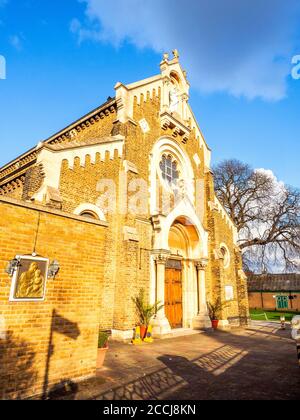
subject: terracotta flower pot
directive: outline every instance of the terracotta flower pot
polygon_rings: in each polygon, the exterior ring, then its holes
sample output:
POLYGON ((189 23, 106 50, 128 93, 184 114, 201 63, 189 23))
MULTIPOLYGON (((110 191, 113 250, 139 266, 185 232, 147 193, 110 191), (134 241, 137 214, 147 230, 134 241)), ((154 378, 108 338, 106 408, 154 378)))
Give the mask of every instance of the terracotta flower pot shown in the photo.
POLYGON ((212 328, 216 330, 217 329, 218 329, 219 320, 213 320, 211 321, 212 323, 212 328))
POLYGON ((96 367, 97 369, 101 369, 103 366, 105 359, 108 348, 108 346, 104 348, 98 348, 97 363, 96 367))
POLYGON ((141 339, 144 340, 146 336, 147 332, 147 327, 145 325, 141 325, 140 327, 141 339))

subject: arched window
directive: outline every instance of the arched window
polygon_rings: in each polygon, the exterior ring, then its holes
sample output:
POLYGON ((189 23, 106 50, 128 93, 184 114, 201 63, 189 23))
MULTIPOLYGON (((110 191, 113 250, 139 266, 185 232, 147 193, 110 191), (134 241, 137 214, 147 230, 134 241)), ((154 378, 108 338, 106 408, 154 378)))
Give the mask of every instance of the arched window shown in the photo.
POLYGON ((74 210, 74 214, 80 216, 95 220, 106 221, 105 215, 103 211, 97 206, 91 203, 82 203, 74 210))
POLYGON ((221 253, 223 257, 223 260, 224 268, 228 268, 230 264, 230 254, 228 249, 227 246, 226 246, 222 244, 220 248, 221 253))
POLYGON ((170 155, 166 156, 167 155, 163 155, 160 164, 160 166, 162 177, 165 181, 167 181, 169 185, 171 185, 175 186, 179 180, 179 176, 178 165, 175 159, 170 155))
POLYGON ((85 211, 81 213, 80 216, 83 217, 91 219, 98 220, 98 216, 94 213, 91 211, 85 211))

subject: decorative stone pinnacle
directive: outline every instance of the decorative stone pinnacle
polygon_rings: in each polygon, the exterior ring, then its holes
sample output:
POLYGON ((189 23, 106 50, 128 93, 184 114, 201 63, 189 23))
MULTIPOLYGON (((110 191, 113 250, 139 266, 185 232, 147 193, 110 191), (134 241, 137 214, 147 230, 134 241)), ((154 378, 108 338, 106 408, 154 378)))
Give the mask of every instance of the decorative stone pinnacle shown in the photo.
POLYGON ((179 58, 179 53, 177 49, 176 49, 172 51, 174 58, 177 59, 179 58))
POLYGON ((163 59, 164 61, 168 61, 169 59, 169 54, 168 53, 164 53, 163 55, 163 59))

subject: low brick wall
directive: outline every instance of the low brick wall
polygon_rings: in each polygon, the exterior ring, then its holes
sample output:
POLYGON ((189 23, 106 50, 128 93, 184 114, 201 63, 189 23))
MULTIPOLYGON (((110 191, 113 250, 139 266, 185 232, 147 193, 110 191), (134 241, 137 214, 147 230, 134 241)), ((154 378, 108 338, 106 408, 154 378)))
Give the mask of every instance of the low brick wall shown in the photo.
POLYGON ((75 381, 95 374, 96 368, 97 344, 101 308, 99 304, 103 274, 105 236, 107 231, 105 223, 74 216, 40 206, 23 203, 14 199, 0 198, 0 399, 26 398, 35 395, 44 395, 63 381, 75 381), (46 297, 44 302, 9 302, 12 279, 4 272, 8 262, 17 255, 31 254, 36 241, 36 254, 59 262, 61 269, 55 280, 48 279, 46 286, 46 297))
MULTIPOLYGON (((273 296, 280 295, 284 295, 289 296, 289 293, 279 292, 249 292, 249 303, 250 309, 259 309, 272 310, 276 310, 276 300, 273 296)), ((300 293, 296 292, 290 293, 294 296, 297 296, 297 298, 289 301, 289 306, 288 310, 293 311, 300 311, 300 293)))

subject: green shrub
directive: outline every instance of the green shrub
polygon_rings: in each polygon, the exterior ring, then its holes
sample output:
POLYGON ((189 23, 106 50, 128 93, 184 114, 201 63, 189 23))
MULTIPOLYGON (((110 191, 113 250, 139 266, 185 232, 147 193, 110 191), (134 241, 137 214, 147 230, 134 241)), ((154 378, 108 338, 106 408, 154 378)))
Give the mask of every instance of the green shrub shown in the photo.
POLYGON ((99 332, 98 345, 98 347, 99 349, 106 348, 108 344, 109 335, 107 333, 103 332, 99 332))

